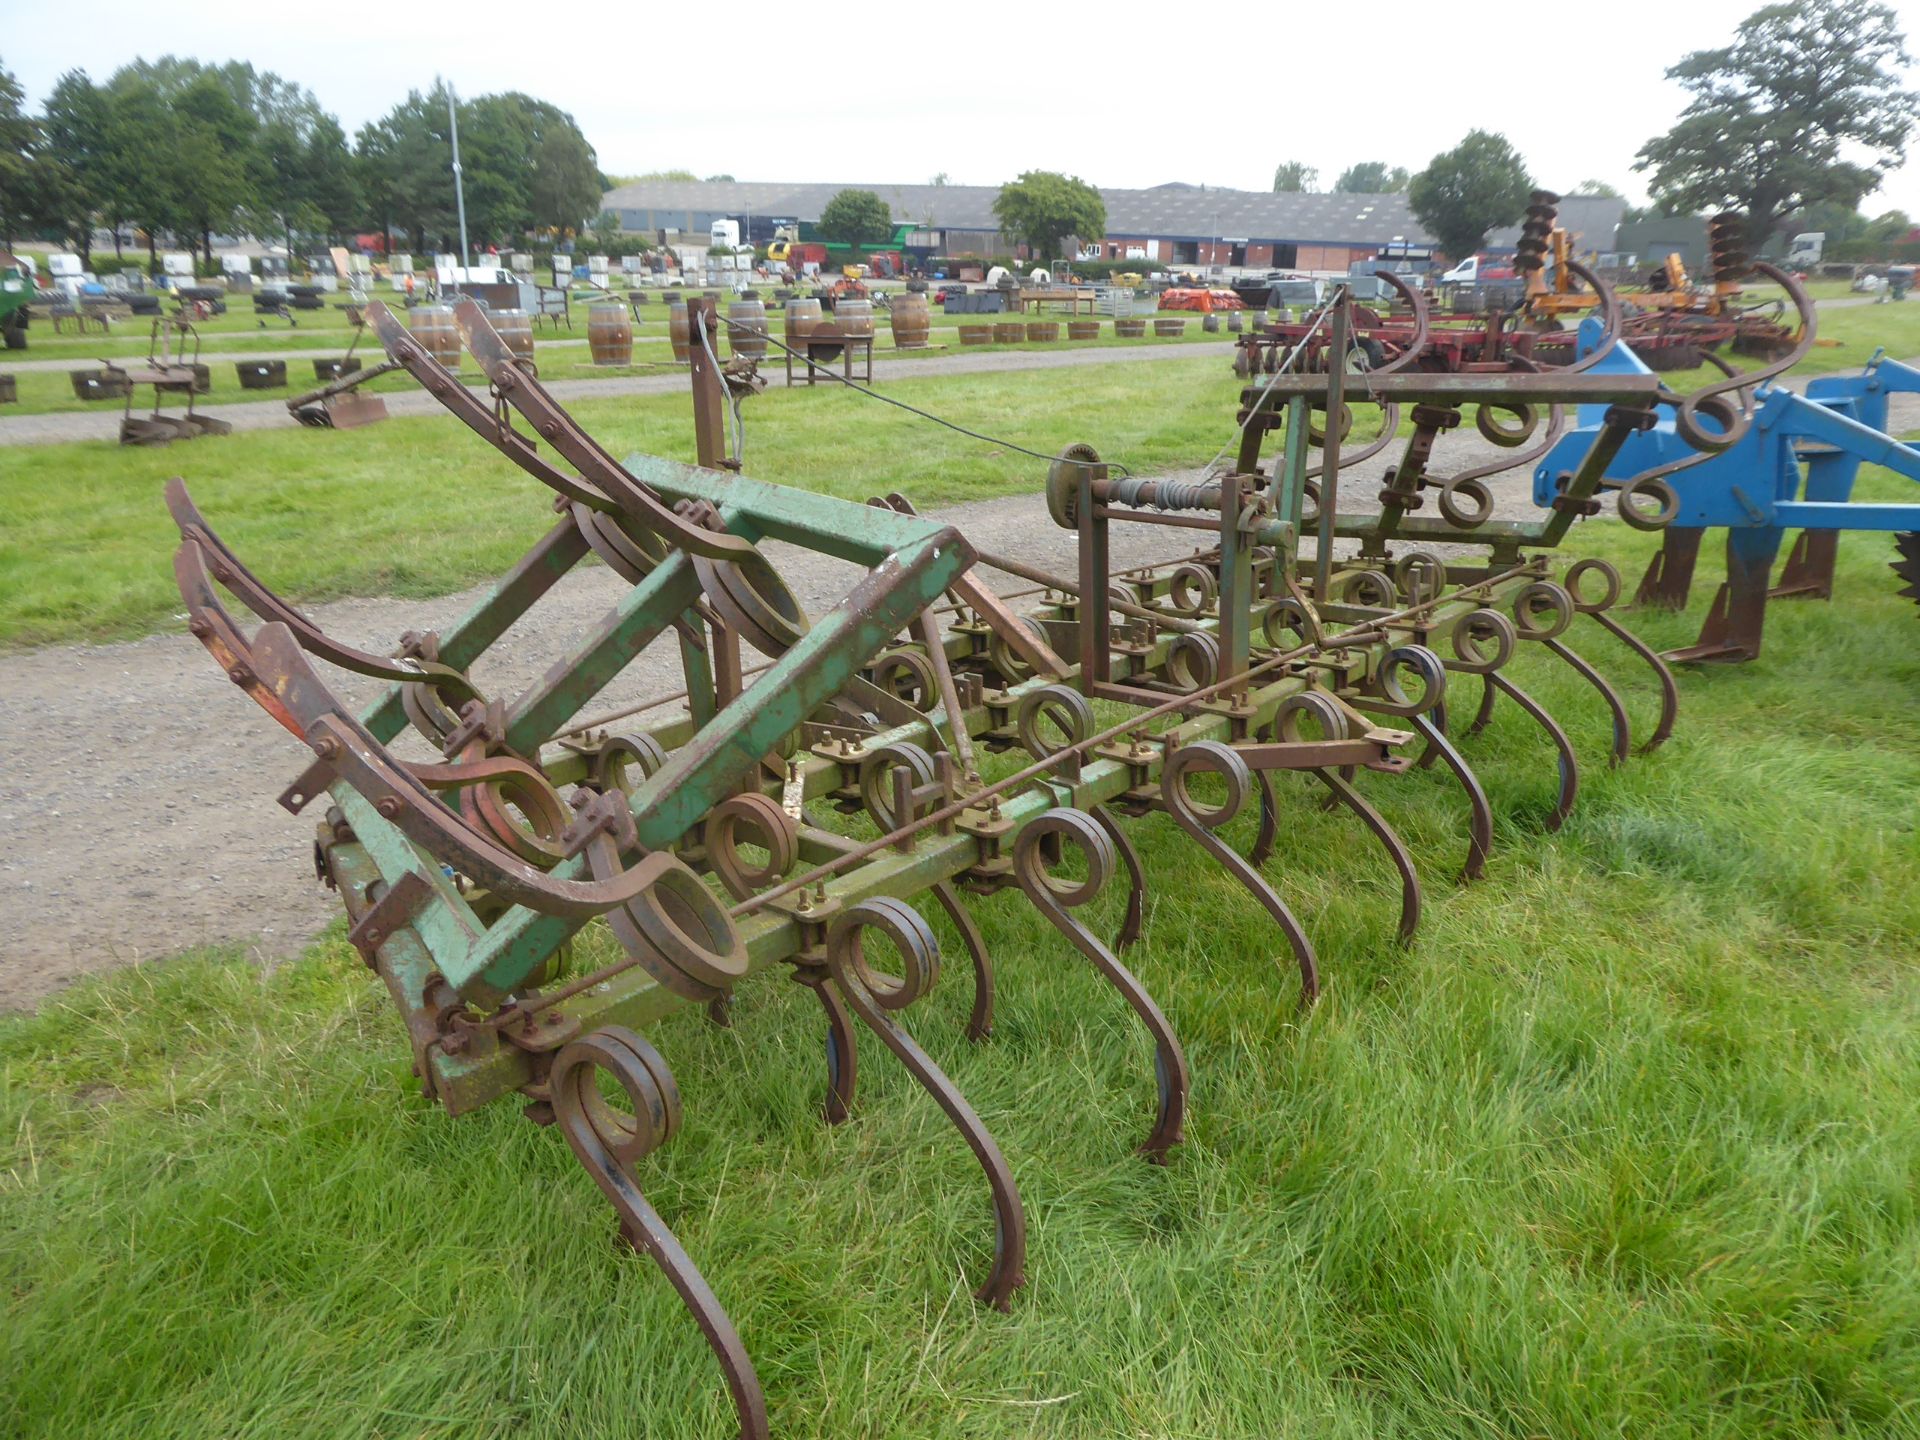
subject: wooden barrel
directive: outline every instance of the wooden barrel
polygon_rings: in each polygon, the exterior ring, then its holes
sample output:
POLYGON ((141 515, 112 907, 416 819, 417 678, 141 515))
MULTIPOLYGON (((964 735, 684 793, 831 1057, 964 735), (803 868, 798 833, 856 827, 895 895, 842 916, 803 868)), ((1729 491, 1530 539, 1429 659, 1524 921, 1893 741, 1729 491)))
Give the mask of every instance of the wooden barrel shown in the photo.
POLYGON ((1100 322, 1096 320, 1075 320, 1067 322, 1068 339, 1075 341, 1088 341, 1098 339, 1100 334, 1100 322))
MULTIPOLYGON (((632 363, 632 329, 630 316, 626 305, 617 303, 595 303, 590 306, 588 330, 592 364, 604 366, 624 366, 632 363)), ((679 313, 684 317, 684 306, 679 313)))
POLYGON ((1045 343, 1057 342, 1060 335, 1060 322, 1028 322, 1024 327, 1026 340, 1030 342, 1045 343))
POLYGON ((842 333, 851 337, 872 337, 875 333, 875 318, 871 300, 847 298, 836 302, 834 309, 835 322, 842 333))
POLYGON ((1142 319, 1115 319, 1114 326, 1116 336, 1123 338, 1143 338, 1146 332, 1146 321, 1142 319))
POLYGON ((690 312, 683 298, 669 298, 669 336, 672 348, 673 359, 678 363, 687 363, 689 359, 691 338, 690 312))
POLYGON ((727 315, 727 330, 732 354, 762 360, 768 352, 768 325, 764 303, 755 298, 734 300, 729 305, 727 315))
POLYGON ((451 306, 423 305, 410 310, 408 318, 409 327, 418 344, 431 356, 450 369, 459 369, 461 354, 461 341, 451 306))
POLYGON ((0 403, 17 403, 17 379, 12 374, 0 374, 0 403))
POLYGON ((823 310, 819 299, 794 297, 787 301, 785 312, 785 328, 786 340, 789 345, 795 345, 818 326, 823 320, 823 310))
POLYGON ((1178 337, 1184 335, 1185 319, 1177 319, 1155 318, 1154 323, 1154 332, 1156 336, 1165 338, 1178 337))
POLYGON ((534 361, 534 335, 531 315, 522 309, 504 309, 491 312, 489 317, 494 328, 514 355, 516 361, 531 367, 534 361))
POLYGON ((994 343, 1010 344, 1023 342, 1025 336, 1025 328, 1021 322, 995 322, 992 327, 994 343))
POLYGON ((986 324, 962 324, 957 328, 961 345, 982 345, 990 343, 993 338, 993 327, 986 324))
POLYGON ((895 297, 889 313, 889 323, 895 347, 901 349, 923 348, 928 344, 930 333, 930 306, 924 292, 909 292, 895 297))

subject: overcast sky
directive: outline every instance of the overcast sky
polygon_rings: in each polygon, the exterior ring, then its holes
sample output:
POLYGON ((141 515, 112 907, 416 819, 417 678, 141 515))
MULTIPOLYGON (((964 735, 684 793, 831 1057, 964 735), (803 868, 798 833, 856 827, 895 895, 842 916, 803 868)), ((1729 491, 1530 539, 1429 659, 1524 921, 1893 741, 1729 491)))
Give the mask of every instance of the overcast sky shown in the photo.
MULTIPOLYGON (((1629 169, 1638 146, 1670 125, 1683 101, 1663 71, 1686 51, 1723 44, 1759 0, 1614 0, 1593 9, 1380 1, 1345 12, 1293 5, 1255 5, 1198 11, 1107 5, 1088 10, 730 4, 687 8, 474 1, 383 9, 260 5, 257 0, 88 0, 80 24, 39 19, 7 27, 0 54, 37 106, 62 72, 82 68, 99 81, 132 58, 173 53, 215 62, 238 58, 309 87, 351 132, 441 73, 465 96, 517 88, 571 110, 610 175, 679 167, 746 180, 921 182, 942 171, 955 183, 998 184, 1025 169, 1060 169, 1109 187, 1143 187, 1171 180, 1264 190, 1278 161, 1296 158, 1318 168, 1323 188, 1348 164, 1373 158, 1415 169, 1474 127, 1501 131, 1523 152, 1538 183, 1565 191, 1592 177, 1644 200, 1644 178, 1629 169), (782 81, 804 75, 824 82, 803 97, 782 93, 782 81)), ((1870 214, 1897 207, 1920 218, 1920 164, 1908 164, 1862 205, 1870 214)), ((1894 0, 1904 31, 1920 46, 1920 0, 1894 0)))

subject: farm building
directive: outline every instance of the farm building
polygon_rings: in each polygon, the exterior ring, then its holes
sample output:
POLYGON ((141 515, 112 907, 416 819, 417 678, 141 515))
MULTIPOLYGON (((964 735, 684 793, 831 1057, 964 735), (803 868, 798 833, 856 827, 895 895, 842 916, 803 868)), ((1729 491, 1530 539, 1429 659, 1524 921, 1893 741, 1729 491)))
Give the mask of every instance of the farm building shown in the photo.
MULTIPOLYGON (((1137 257, 1163 264, 1341 271, 1397 242, 1417 247, 1432 243, 1399 194, 1317 194, 1246 191, 1174 182, 1146 189, 1103 189, 1108 231, 1100 237, 1081 237, 1084 248, 1107 258, 1137 257)), ((806 239, 832 196, 847 188, 871 190, 885 200, 899 228, 895 244, 925 254, 1005 254, 1015 249, 1001 233, 992 207, 999 190, 994 186, 932 185, 641 181, 615 187, 602 199, 627 231, 665 239, 669 232, 703 237, 717 218, 739 220, 744 234, 763 244, 780 225, 797 225, 806 239)), ((1560 213, 1583 253, 1611 250, 1624 201, 1577 195, 1563 200, 1560 213)), ((1513 248, 1519 229, 1511 226, 1490 236, 1489 249, 1513 248)))

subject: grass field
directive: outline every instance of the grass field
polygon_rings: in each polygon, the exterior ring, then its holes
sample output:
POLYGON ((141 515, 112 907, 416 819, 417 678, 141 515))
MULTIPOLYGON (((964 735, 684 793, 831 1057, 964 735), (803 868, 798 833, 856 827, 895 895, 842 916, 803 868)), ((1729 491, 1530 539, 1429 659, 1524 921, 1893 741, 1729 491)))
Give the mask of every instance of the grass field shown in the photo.
MULTIPOLYGON (((342 595, 437 595, 499 573, 552 522, 544 490, 451 418, 409 418, 348 432, 295 429, 243 433, 160 450, 121 449, 103 441, 0 451, 0 504, 10 518, 0 534, 0 645, 123 637, 168 624, 179 603, 168 561, 177 538, 160 498, 165 478, 184 474, 205 513, 256 570, 290 597, 309 602, 342 595)), ((1097 367, 1070 372, 961 375, 888 383, 884 393, 1046 454, 1090 436, 1112 457, 1144 471, 1204 463, 1227 438, 1239 383, 1221 360, 1169 360, 1150 367, 1097 367)), ((748 403, 747 466, 753 474, 856 500, 897 488, 927 506, 1036 489, 1045 463, 969 439, 837 387, 774 389, 748 403)), ((689 399, 673 394, 575 402, 568 407, 617 455, 640 450, 693 460, 689 399)))
MULTIPOLYGON (((1453 887, 1465 833, 1459 793, 1435 773, 1362 779, 1413 848, 1428 883, 1428 920, 1410 950, 1393 945, 1393 877, 1361 831, 1288 784, 1273 874, 1309 923, 1329 984, 1317 1009, 1300 1015, 1253 904, 1161 817, 1138 827, 1153 889, 1137 965, 1184 1040, 1196 1080, 1188 1143, 1160 1170, 1129 1155, 1150 1114, 1150 1057, 1118 1001, 1014 894, 975 905, 1001 970, 998 1033, 977 1049, 962 1040, 969 986, 955 973, 906 1018, 1003 1142, 1031 1217, 1030 1285, 1003 1316, 970 1301, 990 1236, 980 1175, 930 1102, 870 1043, 861 1108, 845 1127, 821 1127, 820 1029, 810 997, 771 974, 744 985, 729 1032, 687 1013, 651 1030, 686 1095, 685 1133, 644 1165, 643 1181, 739 1323, 786 1437, 1322 1437, 1910 1436, 1920 1432, 1920 707, 1920 613, 1894 596, 1884 536, 1851 535, 1833 603, 1777 603, 1759 663, 1684 675, 1680 731, 1662 752, 1604 772, 1605 719, 1591 690, 1537 651, 1515 663, 1594 764, 1567 829, 1543 835, 1553 763, 1537 731, 1510 707, 1469 751, 1503 820, 1485 883, 1453 887)), ((91 981, 0 1027, 0 1311, 11 1379, 0 1390, 0 1434, 27 1437, 702 1437, 731 1433, 706 1348, 654 1269, 613 1249, 611 1215, 560 1139, 520 1121, 511 1102, 453 1122, 410 1093, 404 1039, 383 994, 336 932, 299 961, 265 971, 236 954, 200 953, 91 981)), ((1651 714, 1647 673, 1595 630, 1569 638, 1627 686, 1637 721, 1651 714)), ((1580 526, 1569 548, 1638 567, 1653 541, 1606 520, 1580 526)), ((1706 556, 1693 614, 1629 617, 1657 645, 1690 639, 1714 577, 1706 556)), ((1897 498, 1907 483, 1870 475, 1862 498, 1897 498)))

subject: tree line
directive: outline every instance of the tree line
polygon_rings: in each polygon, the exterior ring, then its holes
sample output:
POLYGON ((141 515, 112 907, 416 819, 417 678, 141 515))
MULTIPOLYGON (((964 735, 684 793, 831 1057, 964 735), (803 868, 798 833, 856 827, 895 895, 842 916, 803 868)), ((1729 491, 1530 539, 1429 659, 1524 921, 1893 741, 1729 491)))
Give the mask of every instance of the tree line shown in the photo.
MULTIPOLYGON (((1689 53, 1666 72, 1690 97, 1675 127, 1641 146, 1633 168, 1647 173, 1652 204, 1628 217, 1679 216, 1733 209, 1748 215, 1748 246, 1756 252, 1784 221, 1853 238, 1905 236, 1908 218, 1896 210, 1869 222, 1856 208, 1902 160, 1920 108, 1920 98, 1900 83, 1909 58, 1894 10, 1876 0, 1805 0, 1767 5, 1739 24, 1730 45, 1689 53)), ((1373 160, 1349 167, 1330 186, 1334 193, 1407 193, 1409 207, 1450 256, 1473 253, 1489 231, 1521 220, 1533 182, 1521 155, 1505 137, 1476 129, 1417 174, 1373 160)), ((1313 192, 1320 172, 1301 160, 1287 160, 1275 168, 1274 192, 1313 192)), ((1574 192, 1622 197, 1615 187, 1586 180, 1574 192)))
MULTIPOLYGON (((164 235, 211 261, 214 233, 338 244, 360 230, 405 235, 414 251, 458 248, 447 88, 416 91, 352 138, 308 89, 239 61, 216 66, 168 56, 132 62, 99 83, 78 69, 61 76, 39 113, 30 113, 17 80, 0 65, 0 242, 24 233, 68 244, 91 267, 94 231, 109 229, 119 254, 125 233, 144 233, 151 262, 164 235)), ((598 211, 606 179, 573 117, 550 103, 515 91, 456 102, 469 237, 477 244, 509 242, 528 234, 571 232, 598 211)))

